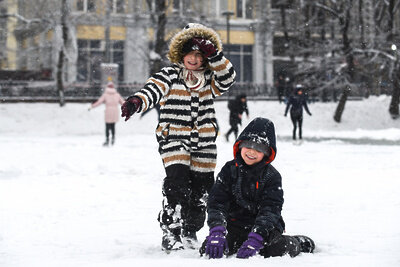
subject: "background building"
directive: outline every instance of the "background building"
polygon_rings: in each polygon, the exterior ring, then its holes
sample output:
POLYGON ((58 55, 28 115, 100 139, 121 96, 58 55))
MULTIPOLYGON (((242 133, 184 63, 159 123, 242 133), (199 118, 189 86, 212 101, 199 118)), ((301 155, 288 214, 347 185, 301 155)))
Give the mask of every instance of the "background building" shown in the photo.
POLYGON ((333 94, 349 85, 353 93, 361 94, 386 92, 397 83, 392 75, 399 66, 399 33, 398 0, 383 1, 373 0, 354 1, 312 0, 76 0, 0 0, 0 80, 16 80, 20 77, 25 78, 55 80, 57 71, 61 68, 66 86, 99 86, 101 81, 101 63, 118 63, 118 80, 121 86, 141 85, 156 67, 167 64, 166 55, 169 38, 189 22, 198 22, 213 28, 220 34, 226 54, 235 66, 238 82, 235 86, 255 95, 276 94, 275 88, 279 74, 285 76, 285 86, 290 90, 296 82, 306 83, 309 89, 322 96, 328 91, 333 94), (60 65, 60 49, 66 54, 60 65))

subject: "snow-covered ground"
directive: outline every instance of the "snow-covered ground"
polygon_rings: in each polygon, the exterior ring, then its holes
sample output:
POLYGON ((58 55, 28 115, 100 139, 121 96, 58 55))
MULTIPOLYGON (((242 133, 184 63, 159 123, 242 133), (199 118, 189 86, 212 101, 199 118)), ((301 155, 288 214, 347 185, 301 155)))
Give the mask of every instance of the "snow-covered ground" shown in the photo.
MULTIPOLYGON (((285 197, 283 213, 287 228, 287 234, 304 234, 313 238, 317 244, 316 254, 303 254, 293 259, 288 256, 266 259, 257 256, 247 260, 233 258, 214 260, 199 257, 197 251, 189 250, 166 254, 160 250, 161 232, 156 219, 161 206, 161 184, 164 172, 155 141, 156 112, 152 111, 140 120, 138 115, 127 122, 120 121, 117 125, 117 139, 114 147, 106 148, 101 146, 104 139, 103 107, 87 112, 88 104, 68 104, 62 108, 55 104, 0 104, 0 266, 75 266, 189 266, 193 267, 218 266, 308 266, 400 266, 400 163, 400 120, 392 120, 387 112, 390 99, 385 96, 347 102, 341 124, 335 123, 332 118, 336 103, 317 103, 309 105, 313 117, 305 114, 303 132, 306 141, 301 145, 294 145, 291 140, 291 123, 289 117, 283 116, 285 106, 276 102, 249 101, 250 118, 243 121, 244 126, 256 116, 268 117, 276 124, 278 155, 273 164, 282 174, 285 197)), ((232 159, 232 141, 227 144, 222 134, 218 139, 218 171, 226 161, 232 159)), ((228 130, 228 114, 225 102, 216 102, 217 115, 223 134, 228 130)), ((208 228, 204 227, 198 234, 201 241, 207 234, 208 228)))

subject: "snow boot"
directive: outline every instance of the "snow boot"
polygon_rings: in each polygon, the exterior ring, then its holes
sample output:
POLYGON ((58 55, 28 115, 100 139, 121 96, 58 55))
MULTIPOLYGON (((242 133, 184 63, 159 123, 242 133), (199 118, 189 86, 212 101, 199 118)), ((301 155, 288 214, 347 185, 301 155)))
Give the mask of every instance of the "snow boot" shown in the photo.
POLYGON ((197 236, 195 231, 191 231, 183 230, 182 233, 182 240, 185 247, 186 248, 192 249, 196 249, 196 244, 198 243, 197 236))
POLYGON ((260 251, 260 255, 264 256, 266 258, 279 256, 290 255, 290 257, 295 257, 300 254, 301 250, 301 246, 299 240, 293 237, 294 236, 280 235, 278 238, 274 239, 262 249, 260 251))
POLYGON ((111 145, 114 145, 115 141, 115 138, 113 136, 111 140, 111 145))
POLYGON ((107 138, 106 140, 103 144, 104 148, 105 147, 109 145, 109 141, 107 138))
POLYGON ((315 249, 315 245, 314 241, 310 238, 306 236, 300 235, 295 235, 297 236, 293 236, 298 242, 299 240, 300 246, 300 251, 302 252, 309 253, 313 253, 314 249, 315 249))
POLYGON ((180 235, 167 230, 163 230, 162 245, 162 250, 163 250, 167 253, 171 253, 169 252, 174 251, 184 249, 184 248, 180 235))

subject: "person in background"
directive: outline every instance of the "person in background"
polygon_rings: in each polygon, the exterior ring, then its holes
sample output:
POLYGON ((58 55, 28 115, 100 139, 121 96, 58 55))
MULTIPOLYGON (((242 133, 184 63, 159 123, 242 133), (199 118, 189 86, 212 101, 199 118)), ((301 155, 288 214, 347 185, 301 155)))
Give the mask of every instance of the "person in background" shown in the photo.
POLYGON ((218 133, 214 104, 214 99, 228 91, 235 81, 236 74, 231 63, 224 55, 222 51, 222 43, 217 33, 212 29, 198 23, 190 23, 175 35, 170 41, 168 57, 172 65, 163 68, 157 73, 150 77, 142 89, 130 96, 122 107, 122 116, 127 120, 135 113, 142 113, 160 103, 160 111, 159 122, 156 129, 156 135, 159 146, 159 151, 165 168, 166 176, 163 181, 162 191, 163 195, 162 209, 158 218, 163 233, 161 247, 166 252, 187 248, 192 249, 197 241, 197 233, 203 226, 205 221, 206 201, 210 189, 214 182, 214 173, 217 156, 216 140, 218 133))
POLYGON ((242 121, 242 116, 244 112, 246 113, 247 117, 249 117, 249 113, 248 109, 246 95, 244 94, 240 94, 242 95, 238 95, 235 99, 230 100, 228 103, 228 108, 230 112, 229 118, 229 122, 231 127, 225 135, 226 141, 229 142, 229 137, 231 133, 234 133, 235 139, 237 138, 239 129, 239 125, 241 125, 242 121))
POLYGON ((114 145, 115 141, 115 125, 117 121, 118 123, 119 117, 119 105, 122 105, 125 101, 117 91, 112 81, 109 81, 103 93, 98 100, 89 106, 89 112, 93 108, 95 108, 104 103, 105 105, 105 133, 106 139, 102 146, 108 146, 110 141, 109 137, 111 132, 111 144, 114 145))
POLYGON ((280 73, 277 78, 276 84, 277 94, 279 102, 280 103, 282 102, 285 95, 286 86, 286 82, 285 79, 284 74, 280 73))
POLYGON ((296 141, 296 136, 297 126, 299 130, 299 131, 298 135, 300 140, 302 139, 302 133, 303 111, 303 107, 310 116, 312 116, 312 115, 308 108, 307 104, 307 100, 304 94, 304 89, 302 85, 298 84, 294 90, 294 94, 289 97, 285 111, 284 116, 287 116, 287 114, 290 108, 290 116, 292 121, 293 127, 292 139, 296 141))
POLYGON ((315 246, 314 241, 309 237, 301 235, 283 235, 285 224, 281 214, 282 207, 284 202, 281 175, 271 164, 277 154, 276 140, 274 124, 268 119, 259 117, 250 122, 237 139, 233 147, 233 160, 227 162, 222 168, 210 193, 207 206, 209 233, 200 249, 200 255, 206 254, 211 258, 222 258, 224 254, 229 256, 235 254, 237 258, 248 258, 258 254, 265 257, 289 255, 294 258, 301 252, 313 253, 315 246))

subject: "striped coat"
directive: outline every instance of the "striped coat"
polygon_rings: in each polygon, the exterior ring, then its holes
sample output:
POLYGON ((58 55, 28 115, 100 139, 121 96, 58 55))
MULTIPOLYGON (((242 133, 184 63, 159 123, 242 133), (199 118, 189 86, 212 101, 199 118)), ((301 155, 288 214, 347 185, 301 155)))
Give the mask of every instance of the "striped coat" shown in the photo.
POLYGON ((154 107, 155 104, 160 103, 160 116, 159 123, 156 129, 156 135, 160 146, 159 150, 165 167, 175 164, 179 164, 190 165, 191 169, 198 172, 205 173, 213 172, 216 165, 216 146, 215 142, 218 132, 214 106, 214 98, 221 95, 229 89, 234 82, 236 74, 230 61, 224 57, 222 52, 218 52, 216 55, 208 59, 208 68, 204 71, 205 81, 204 86, 196 90, 192 90, 188 88, 182 78, 182 74, 183 68, 176 64, 164 68, 149 79, 143 88, 134 95, 141 98, 143 103, 139 112, 143 112, 150 108, 154 107))

